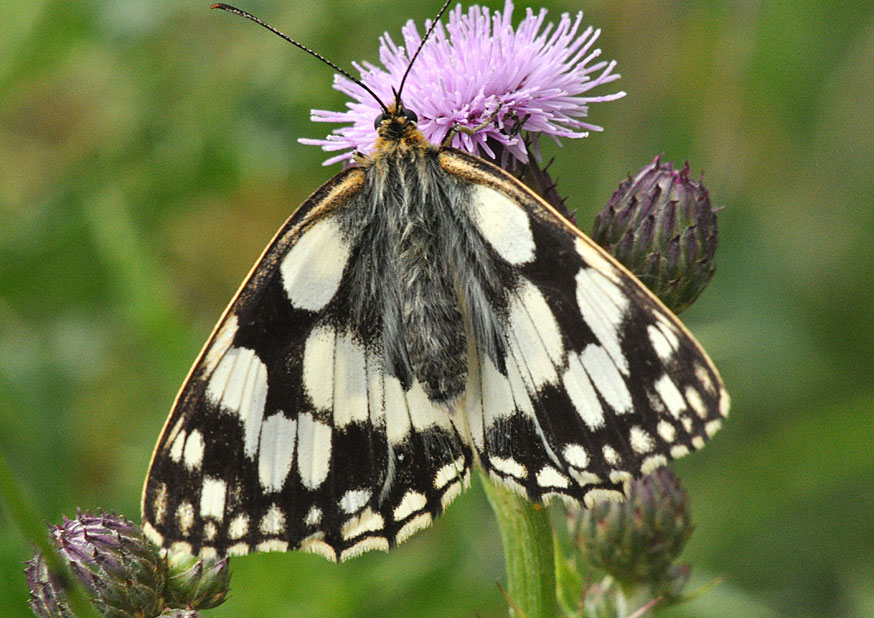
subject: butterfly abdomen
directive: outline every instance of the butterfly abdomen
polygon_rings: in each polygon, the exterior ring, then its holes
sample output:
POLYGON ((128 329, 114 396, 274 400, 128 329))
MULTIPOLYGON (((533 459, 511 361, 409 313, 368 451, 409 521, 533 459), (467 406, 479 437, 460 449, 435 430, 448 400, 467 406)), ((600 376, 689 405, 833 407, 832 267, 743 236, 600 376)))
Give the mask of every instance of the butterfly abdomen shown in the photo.
POLYGON ((369 248, 365 262, 352 267, 371 271, 358 279, 379 281, 369 292, 377 297, 362 302, 362 306, 381 306, 381 326, 387 367, 395 370, 399 379, 408 386, 417 380, 431 402, 450 405, 463 394, 467 376, 467 337, 455 282, 457 265, 447 238, 439 232, 452 225, 452 205, 447 196, 436 191, 430 170, 436 166, 436 159, 422 149, 388 152, 372 169, 359 201, 360 206, 367 212, 365 230, 369 248), (380 208, 371 208, 377 202, 380 208))
POLYGON ((347 231, 356 237, 350 244, 365 248, 350 264, 347 281, 361 283, 346 294, 356 305, 360 332, 373 332, 381 342, 386 368, 408 388, 417 380, 430 401, 450 407, 461 398, 467 385, 469 337, 477 339, 477 346, 496 360, 503 346, 500 337, 500 309, 507 301, 498 290, 504 282, 465 204, 469 201, 469 187, 446 175, 439 162, 437 149, 431 146, 383 151, 369 163, 367 180, 348 215, 347 231))

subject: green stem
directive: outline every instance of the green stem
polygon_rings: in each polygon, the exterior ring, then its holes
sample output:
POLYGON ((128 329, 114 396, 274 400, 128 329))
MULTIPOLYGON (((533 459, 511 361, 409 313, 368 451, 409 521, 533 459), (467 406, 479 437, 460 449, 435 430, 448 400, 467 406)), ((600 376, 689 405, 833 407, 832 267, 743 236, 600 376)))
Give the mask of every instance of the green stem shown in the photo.
POLYGON ((520 618, 553 618, 558 615, 556 592, 553 539, 549 508, 533 504, 526 499, 492 482, 481 472, 484 489, 497 519, 504 551, 508 585, 508 593, 514 609, 513 614, 520 618))
POLYGON ((0 452, 0 497, 5 501, 8 513, 28 539, 42 555, 49 572, 59 579, 66 594, 70 610, 79 618, 99 618, 99 614, 93 607, 81 585, 66 566, 54 545, 50 542, 49 537, 34 508, 25 494, 15 481, 12 473, 4 456, 0 452))

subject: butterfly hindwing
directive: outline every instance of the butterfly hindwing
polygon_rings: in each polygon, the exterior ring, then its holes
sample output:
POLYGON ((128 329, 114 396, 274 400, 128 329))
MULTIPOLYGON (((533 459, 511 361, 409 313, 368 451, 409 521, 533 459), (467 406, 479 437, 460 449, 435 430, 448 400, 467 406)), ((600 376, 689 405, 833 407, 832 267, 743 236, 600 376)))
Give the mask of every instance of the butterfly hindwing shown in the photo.
POLYGON ((531 191, 507 173, 478 158, 446 148, 440 154, 441 164, 449 173, 475 185, 472 214, 481 233, 493 249, 494 259, 510 266, 503 320, 504 354, 496 359, 476 350, 472 355, 465 404, 473 442, 483 465, 494 479, 536 500, 557 496, 589 504, 595 499, 615 497, 627 481, 703 445, 727 413, 728 397, 710 360, 684 326, 638 280, 531 191))
POLYGON ((254 550, 304 549, 338 561, 371 549, 386 549, 429 524, 468 482, 471 455, 442 410, 436 410, 415 385, 403 385, 385 369, 378 340, 344 320, 344 274, 357 249, 344 237, 338 217, 359 194, 363 173, 353 168, 338 175, 307 200, 276 236, 225 313, 182 388, 155 451, 143 498, 144 527, 154 542, 174 550, 205 555, 241 554, 254 550))

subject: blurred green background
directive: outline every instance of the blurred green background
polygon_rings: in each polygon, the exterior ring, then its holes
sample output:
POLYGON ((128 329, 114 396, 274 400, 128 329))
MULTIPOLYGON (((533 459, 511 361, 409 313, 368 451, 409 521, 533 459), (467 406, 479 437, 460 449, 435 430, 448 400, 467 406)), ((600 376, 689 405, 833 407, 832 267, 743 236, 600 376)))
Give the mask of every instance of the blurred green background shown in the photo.
MULTIPOLYGON (((712 593, 670 616, 873 616, 874 610, 874 227, 874 7, 871 2, 592 0, 547 2, 551 17, 580 9, 605 32, 599 42, 607 58, 616 58, 626 99, 592 107, 591 119, 607 131, 546 152, 557 157, 554 171, 584 229, 625 175, 660 154, 701 172, 716 204, 722 205, 717 274, 708 290, 683 317, 719 365, 733 398, 732 417, 707 449, 674 464, 691 496, 697 529, 685 553, 698 583, 725 578, 712 593)), ((296 142, 299 137, 321 137, 330 126, 309 123, 309 108, 340 109, 345 98, 331 89, 331 71, 253 25, 208 9, 209 1, 5 1, 0 39, 0 447, 45 518, 55 522, 78 507, 112 509, 138 520, 140 490, 153 446, 173 397, 217 317, 275 230, 306 196, 339 169, 320 167, 325 154, 296 142)), ((503 616, 507 608, 497 586, 504 572, 497 530, 477 484, 432 527, 389 554, 371 554, 339 566, 303 553, 234 559, 233 596, 214 616, 503 616)), ((238 0, 247 8, 341 64, 376 57, 377 36, 386 29, 395 36, 408 17, 420 23, 436 11, 439 2, 354 0, 296 1, 238 0)), ((31 549, 0 507, 0 616, 28 616, 23 564, 31 549)))

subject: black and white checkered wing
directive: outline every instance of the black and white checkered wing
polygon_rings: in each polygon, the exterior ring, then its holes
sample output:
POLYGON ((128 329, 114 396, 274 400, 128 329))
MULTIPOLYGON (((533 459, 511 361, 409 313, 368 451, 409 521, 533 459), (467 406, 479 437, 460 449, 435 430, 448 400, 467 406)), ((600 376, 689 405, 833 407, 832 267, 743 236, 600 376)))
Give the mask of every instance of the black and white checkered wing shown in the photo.
POLYGON ((678 319, 631 274, 528 189, 505 172, 477 158, 452 150, 443 150, 440 164, 451 174, 475 185, 470 194, 471 214, 504 278, 499 353, 474 352, 471 357, 465 404, 472 442, 489 476, 537 501, 561 496, 588 505, 594 500, 618 498, 625 483, 699 447, 717 430, 728 411, 728 396, 710 359, 678 319))
POLYGON ((419 390, 403 386, 385 369, 377 325, 349 326, 345 274, 358 249, 344 235, 339 217, 363 185, 363 171, 350 168, 322 187, 301 207, 277 235, 224 315, 182 388, 155 451, 143 495, 144 530, 155 543, 175 551, 213 555, 296 549, 313 552, 332 560, 342 560, 372 549, 386 549, 427 526, 469 481, 470 449, 463 443, 443 410, 437 410, 419 390))

